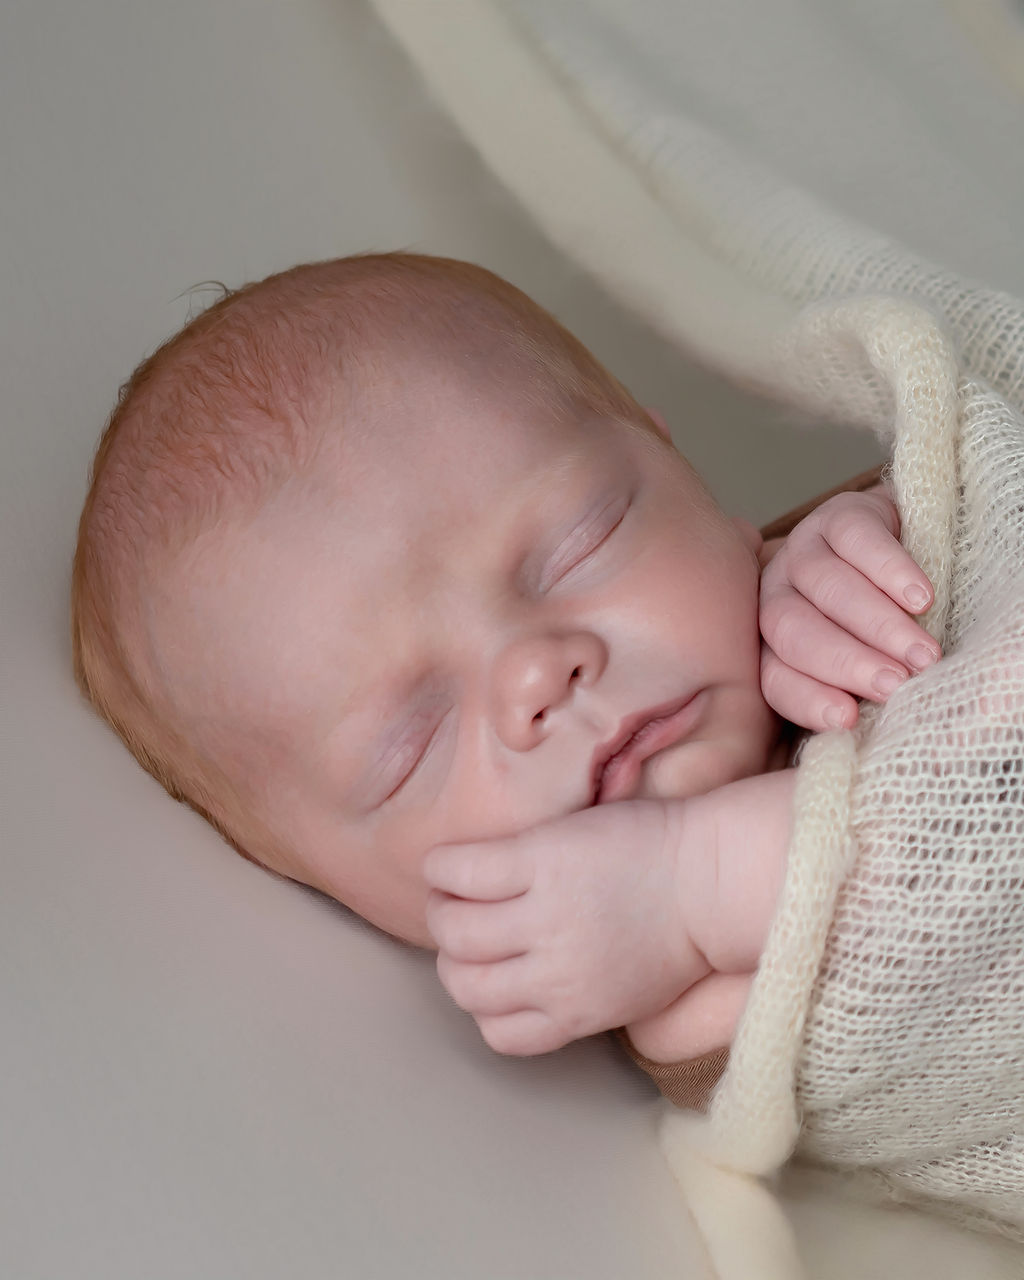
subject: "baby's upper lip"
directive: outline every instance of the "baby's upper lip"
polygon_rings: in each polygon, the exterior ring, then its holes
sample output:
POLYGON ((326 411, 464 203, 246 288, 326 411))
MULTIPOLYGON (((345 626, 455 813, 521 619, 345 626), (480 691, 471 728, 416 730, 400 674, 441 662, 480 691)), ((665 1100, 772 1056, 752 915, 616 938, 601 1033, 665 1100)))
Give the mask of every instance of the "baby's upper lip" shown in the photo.
POLYGON ((598 746, 593 755, 591 769, 591 804, 597 804, 600 795, 603 776, 608 763, 626 747, 642 728, 654 721, 667 718, 681 710, 695 695, 691 693, 633 714, 623 720, 614 736, 598 746))

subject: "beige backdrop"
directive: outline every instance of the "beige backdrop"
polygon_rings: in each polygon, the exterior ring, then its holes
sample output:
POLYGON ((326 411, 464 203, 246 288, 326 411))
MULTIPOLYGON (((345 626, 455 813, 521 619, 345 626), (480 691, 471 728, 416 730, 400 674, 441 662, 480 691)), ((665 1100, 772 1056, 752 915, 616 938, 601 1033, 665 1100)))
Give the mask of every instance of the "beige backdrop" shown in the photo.
MULTIPOLYGON (((805 438, 766 409, 689 366, 576 273, 540 238, 430 104, 399 53, 360 0, 183 0, 162 7, 117 0, 6 0, 0 11, 0 389, 2 709, 0 713, 0 1274, 13 1280, 239 1280, 424 1277, 500 1280, 700 1277, 702 1258, 654 1142, 650 1088, 599 1041, 531 1062, 492 1056, 436 985, 429 961, 364 931, 327 902, 245 865, 188 811, 172 804, 80 703, 69 672, 66 613, 67 571, 88 461, 120 379, 188 314, 188 287, 211 277, 233 285, 303 259, 399 245, 473 258, 513 278, 579 332, 644 401, 661 408, 728 508, 759 521, 875 459, 870 440, 805 438)), ((1012 1259, 913 1218, 853 1211, 802 1185, 790 1200, 814 1274, 825 1280, 864 1274, 1017 1276, 1012 1259)))

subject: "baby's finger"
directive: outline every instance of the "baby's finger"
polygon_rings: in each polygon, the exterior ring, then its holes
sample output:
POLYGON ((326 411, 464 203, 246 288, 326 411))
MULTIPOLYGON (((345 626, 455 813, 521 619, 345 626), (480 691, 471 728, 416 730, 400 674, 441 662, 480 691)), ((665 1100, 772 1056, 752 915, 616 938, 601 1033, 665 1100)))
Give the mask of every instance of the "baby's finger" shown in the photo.
POLYGON ((477 1019, 478 1025, 485 1042, 496 1052, 507 1055, 526 1056, 546 1053, 562 1047, 575 1037, 541 1010, 529 1009, 498 1017, 485 1017, 477 1019))
POLYGON ((787 666, 765 646, 762 651, 761 674, 761 687, 766 701, 785 720, 814 732, 830 729, 851 728, 858 720, 859 710, 856 700, 842 690, 826 685, 787 666))
POLYGON ((505 1015, 533 1006, 527 997, 530 987, 528 958, 522 956, 494 964, 461 963, 440 951, 437 960, 437 973, 443 985, 458 1006, 475 1017, 505 1015))
POLYGON ((518 897, 494 902, 462 899, 433 889, 428 896, 426 907, 426 921, 428 929, 436 945, 453 960, 461 962, 491 963, 522 954, 526 948, 524 944, 523 897, 518 897))
POLYGON ((856 696, 877 700, 886 697, 907 678, 907 670, 856 639, 823 615, 817 608, 791 589, 763 599, 761 613, 762 631, 769 648, 785 665, 826 685, 844 690, 856 696))
POLYGON ((935 595, 928 577, 898 541, 898 518, 891 503, 882 495, 864 494, 862 500, 877 507, 884 523, 866 516, 856 508, 837 506, 835 510, 823 513, 821 524, 822 537, 835 553, 881 589, 900 607, 916 614, 928 609, 935 595))
MULTIPOLYGON (((907 612, 857 569, 827 554, 820 559, 812 557, 792 570, 792 585, 820 612, 846 632, 874 650, 913 670, 921 670, 941 657, 941 648, 907 612)), ((772 647, 787 661, 789 656, 774 643, 772 647)))
POLYGON ((493 901, 514 897, 526 891, 532 879, 528 860, 523 857, 513 838, 462 844, 438 845, 429 851, 422 864, 422 873, 428 886, 462 898, 493 901))

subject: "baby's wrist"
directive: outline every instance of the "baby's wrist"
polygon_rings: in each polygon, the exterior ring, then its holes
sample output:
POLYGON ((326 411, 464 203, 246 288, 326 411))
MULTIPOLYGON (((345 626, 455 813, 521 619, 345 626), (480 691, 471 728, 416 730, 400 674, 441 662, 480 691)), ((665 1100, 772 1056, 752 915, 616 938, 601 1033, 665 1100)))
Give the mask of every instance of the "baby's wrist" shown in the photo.
POLYGON ((711 792, 704 795, 665 801, 666 845, 672 852, 674 882, 672 928, 673 936, 668 943, 675 968, 684 980, 679 987, 680 993, 712 971, 712 967, 698 939, 694 924, 714 909, 712 891, 717 854, 718 828, 715 803, 710 800, 717 793, 711 792))
POLYGON ((680 902, 683 909, 682 931, 711 971, 746 972, 757 967, 783 883, 791 829, 795 770, 787 769, 740 780, 685 802, 672 819, 678 825, 680 902))

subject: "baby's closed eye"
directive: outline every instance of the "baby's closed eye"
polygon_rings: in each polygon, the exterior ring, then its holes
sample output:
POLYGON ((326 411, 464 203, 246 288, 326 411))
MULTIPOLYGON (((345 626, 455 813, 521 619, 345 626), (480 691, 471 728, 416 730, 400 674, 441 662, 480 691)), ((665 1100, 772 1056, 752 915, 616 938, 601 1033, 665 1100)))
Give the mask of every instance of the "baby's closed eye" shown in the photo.
POLYGON ((571 579, 577 570, 587 562, 612 536, 620 527, 627 515, 631 502, 631 495, 620 495, 605 503, 597 512, 583 520, 561 544, 546 566, 541 579, 540 590, 544 592, 571 579))
POLYGON ((433 755, 447 735, 455 716, 455 708, 449 705, 445 710, 432 702, 429 706, 417 709, 400 727, 392 745, 385 748, 385 757, 379 770, 380 786, 374 790, 381 796, 373 806, 378 807, 398 797, 433 755))

